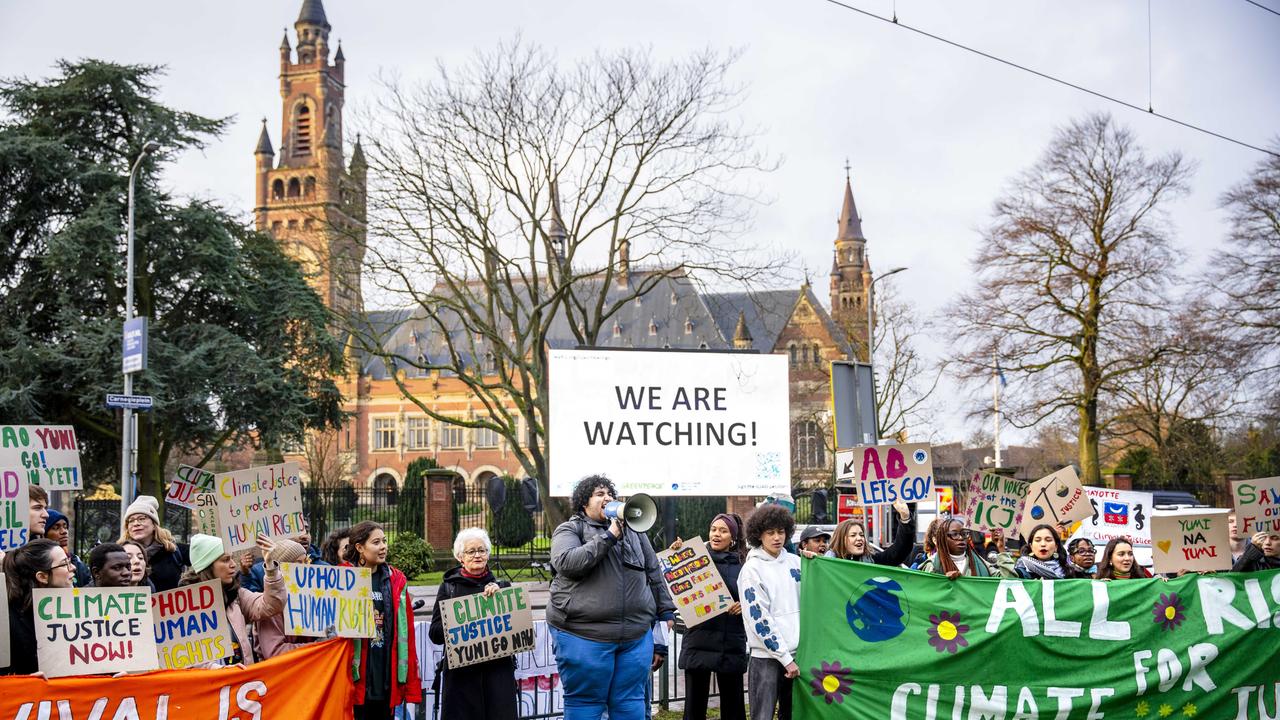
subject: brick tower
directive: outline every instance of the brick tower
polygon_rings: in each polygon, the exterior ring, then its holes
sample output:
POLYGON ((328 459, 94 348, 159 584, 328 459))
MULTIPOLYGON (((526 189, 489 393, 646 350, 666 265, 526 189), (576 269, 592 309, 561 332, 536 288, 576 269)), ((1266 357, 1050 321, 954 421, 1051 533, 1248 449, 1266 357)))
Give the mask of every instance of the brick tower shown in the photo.
POLYGON ((297 38, 296 61, 286 32, 280 50, 280 88, 282 104, 280 156, 275 158, 265 119, 255 152, 256 164, 255 220, 258 229, 271 234, 289 256, 299 261, 313 286, 331 309, 343 314, 361 310, 360 276, 365 246, 366 163, 358 139, 354 146, 350 166, 344 165, 343 120, 345 58, 340 45, 329 63, 329 25, 321 0, 304 0, 295 28, 297 38))
POLYGON ((851 182, 847 174, 842 208, 838 223, 837 237, 834 242, 834 255, 830 283, 830 300, 833 319, 847 334, 857 350, 857 355, 864 359, 867 334, 867 305, 870 301, 868 290, 871 280, 871 270, 866 251, 866 239, 864 235, 851 188, 851 182))

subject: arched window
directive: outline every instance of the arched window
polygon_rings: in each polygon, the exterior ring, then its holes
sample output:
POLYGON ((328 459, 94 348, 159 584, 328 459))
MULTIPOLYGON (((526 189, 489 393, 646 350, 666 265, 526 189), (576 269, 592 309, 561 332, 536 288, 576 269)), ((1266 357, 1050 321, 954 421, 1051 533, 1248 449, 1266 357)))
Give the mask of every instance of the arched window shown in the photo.
POLYGON ((282 179, 275 179, 272 185, 272 199, 278 200, 284 198, 285 194, 285 187, 282 179))
POLYGON ((293 152, 294 156, 305 156, 311 154, 312 140, 312 120, 309 107, 304 104, 300 104, 295 111, 294 125, 293 152))
POLYGON ((396 505, 398 490, 395 478, 391 475, 387 473, 380 473, 375 478, 373 482, 373 499, 375 508, 383 508, 396 505))
POLYGON ((315 177, 311 176, 308 176, 305 181, 304 190, 304 197, 309 198, 314 197, 316 185, 315 177))
POLYGON ((797 347, 792 343, 788 348, 789 355, 790 359, 790 363, 791 367, 796 367, 798 363, 798 351, 797 347))
POLYGON ((684 326, 684 334, 688 335, 693 333, 693 324, 691 319, 686 319, 684 326))
POLYGON ((301 186, 299 180, 296 178, 290 178, 288 185, 288 192, 287 194, 289 198, 298 198, 301 194, 301 186))
POLYGON ((810 363, 810 348, 806 345, 802 345, 800 349, 800 363, 806 365, 810 363))
POLYGON ((822 363, 822 359, 819 345, 816 344, 811 347, 812 361, 815 365, 819 365, 822 363))
POLYGON ((792 447, 793 451, 793 463, 797 468, 818 469, 825 467, 825 447, 820 426, 814 420, 800 420, 793 425, 792 447))

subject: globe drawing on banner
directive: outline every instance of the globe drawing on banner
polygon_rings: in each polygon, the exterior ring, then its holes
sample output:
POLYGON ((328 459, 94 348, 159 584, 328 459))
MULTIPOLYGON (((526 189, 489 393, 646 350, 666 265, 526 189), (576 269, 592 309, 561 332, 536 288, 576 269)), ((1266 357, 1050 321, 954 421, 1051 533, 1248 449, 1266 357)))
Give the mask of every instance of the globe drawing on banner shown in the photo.
POLYGON ((909 620, 909 608, 899 582, 883 577, 876 577, 868 580, 858 587, 846 604, 846 618, 851 629, 861 640, 874 643, 889 640, 901 634, 909 620))

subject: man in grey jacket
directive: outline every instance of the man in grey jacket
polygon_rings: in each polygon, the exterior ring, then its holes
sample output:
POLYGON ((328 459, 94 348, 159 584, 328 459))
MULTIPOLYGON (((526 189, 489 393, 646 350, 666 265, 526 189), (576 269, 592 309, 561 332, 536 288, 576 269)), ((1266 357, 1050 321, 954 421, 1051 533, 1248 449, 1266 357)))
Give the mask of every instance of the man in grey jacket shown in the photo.
POLYGON ((557 528, 552 536, 551 563, 554 574, 546 616, 553 638, 557 665, 564 694, 564 720, 598 720, 607 708, 611 720, 642 720, 648 716, 645 704, 645 687, 653 660, 653 623, 659 619, 673 625, 674 607, 663 585, 657 557, 646 536, 627 530, 620 520, 605 517, 605 505, 617 498, 614 484, 601 474, 581 479, 571 497, 575 515, 557 528))

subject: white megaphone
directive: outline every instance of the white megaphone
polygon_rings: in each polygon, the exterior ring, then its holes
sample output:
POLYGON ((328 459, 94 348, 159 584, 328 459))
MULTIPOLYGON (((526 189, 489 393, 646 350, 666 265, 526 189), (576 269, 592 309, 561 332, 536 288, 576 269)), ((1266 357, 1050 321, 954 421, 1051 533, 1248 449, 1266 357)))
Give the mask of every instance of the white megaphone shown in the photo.
POLYGON ((625 501, 612 501, 605 505, 604 512, 607 518, 620 518, 626 526, 637 533, 645 533, 655 525, 657 518, 657 506, 653 498, 646 494, 638 493, 631 496, 625 501))

